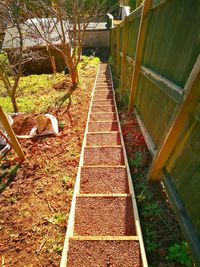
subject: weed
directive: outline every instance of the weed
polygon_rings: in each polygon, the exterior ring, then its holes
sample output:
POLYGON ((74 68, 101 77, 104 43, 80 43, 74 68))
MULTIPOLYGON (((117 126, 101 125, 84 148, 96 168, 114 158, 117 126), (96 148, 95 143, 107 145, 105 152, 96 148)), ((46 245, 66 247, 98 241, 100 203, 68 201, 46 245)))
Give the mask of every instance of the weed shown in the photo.
POLYGON ((17 164, 11 168, 9 174, 10 174, 6 182, 1 185, 0 188, 0 193, 2 193, 8 185, 12 182, 15 177, 20 166, 21 165, 17 164))
POLYGON ((55 244, 52 246, 52 250, 55 251, 55 252, 60 254, 61 253, 63 248, 61 244, 55 244))
POLYGON ((129 161, 130 166, 133 167, 137 167, 135 168, 141 167, 142 163, 142 158, 143 160, 142 155, 142 153, 140 152, 135 152, 134 154, 134 158, 131 158, 129 161))
POLYGON ((59 234, 56 238, 54 237, 50 237, 45 241, 45 245, 43 249, 44 251, 48 251, 50 253, 55 252, 59 254, 61 253, 63 248, 62 249, 61 241, 62 243, 62 238, 59 234))
POLYGON ((144 217, 153 216, 163 216, 163 211, 161 207, 156 203, 152 203, 150 204, 146 202, 145 203, 142 214, 144 217))
POLYGON ((157 243, 152 241, 148 239, 147 238, 146 247, 147 252, 154 252, 160 245, 160 243, 157 243))
POLYGON ((142 190, 140 194, 136 196, 137 200, 139 201, 137 202, 141 202, 145 201, 146 197, 145 198, 144 190, 142 190))
POLYGON ((70 199, 73 195, 74 190, 72 188, 71 187, 67 192, 67 195, 70 199))
POLYGON ((58 212, 54 214, 53 215, 49 220, 51 223, 55 224, 59 224, 63 222, 67 222, 68 218, 68 215, 63 213, 58 212))
POLYGON ((176 261, 178 263, 183 264, 183 265, 188 267, 192 267, 192 259, 188 251, 188 247, 186 242, 182 241, 181 243, 177 243, 173 245, 168 248, 167 256, 164 258, 169 261, 176 261))
POLYGON ((67 185, 71 180, 72 178, 70 176, 66 175, 67 176, 63 176, 62 181, 63 185, 67 185))
POLYGON ((18 197, 14 196, 7 199, 7 201, 11 204, 13 204, 17 202, 17 198, 18 197))
POLYGON ((59 123, 59 128, 63 130, 65 127, 65 122, 63 121, 59 123))

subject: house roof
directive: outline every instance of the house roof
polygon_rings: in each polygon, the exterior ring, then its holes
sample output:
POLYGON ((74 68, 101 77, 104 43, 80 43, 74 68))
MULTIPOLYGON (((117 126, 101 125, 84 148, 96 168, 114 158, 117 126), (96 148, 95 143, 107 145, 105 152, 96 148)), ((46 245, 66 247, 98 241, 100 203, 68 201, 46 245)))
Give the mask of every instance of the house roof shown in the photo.
MULTIPOLYGON (((59 22, 54 19, 50 19, 42 18, 43 19, 34 18, 28 20, 22 24, 21 25, 21 29, 23 37, 23 46, 25 47, 42 46, 46 46, 49 40, 55 44, 60 44, 61 28, 60 22, 59 22), (46 40, 45 40, 39 36, 41 35, 45 36, 46 40)), ((2 47, 3 49, 18 48, 20 45, 20 40, 18 31, 16 27, 11 27, 13 28, 7 28, 2 47)), ((66 34, 66 39, 68 35, 67 30, 65 30, 66 34)), ((66 26, 66 21, 65 24, 66 26)))
MULTIPOLYGON (((60 36, 62 36, 61 31, 61 27, 60 22, 53 18, 32 18, 21 24, 21 29, 23 37, 23 45, 26 49, 27 47, 40 46, 46 46, 48 42, 39 36, 44 34, 46 39, 56 44, 60 44, 60 36)), ((20 45, 20 41, 18 32, 16 26, 11 28, 7 28, 2 47, 4 49, 18 48, 20 45)), ((87 27, 87 31, 93 31, 106 30, 106 22, 90 22, 87 27)), ((64 28, 67 41, 69 41, 68 36, 68 29, 73 26, 66 21, 63 21, 64 28)))

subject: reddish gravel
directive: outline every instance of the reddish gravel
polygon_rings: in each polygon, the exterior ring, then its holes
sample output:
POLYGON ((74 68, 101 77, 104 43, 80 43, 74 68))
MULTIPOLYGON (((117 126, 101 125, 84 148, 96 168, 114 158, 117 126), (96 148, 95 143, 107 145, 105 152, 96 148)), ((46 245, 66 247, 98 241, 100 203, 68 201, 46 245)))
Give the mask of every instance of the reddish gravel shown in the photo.
MULTIPOLYGON (((116 121, 113 121, 109 122, 89 122, 88 131, 89 132, 99 132, 114 131, 118 131, 119 129, 118 122, 116 121)), ((92 114, 91 115, 92 117, 92 114)))
POLYGON ((87 165, 93 166, 96 165, 124 165, 124 156, 122 147, 86 147, 84 151, 84 164, 87 165))
POLYGON ((94 107, 96 105, 114 105, 114 100, 99 100, 101 101, 96 100, 94 101, 93 102, 94 107))
POLYGON ((94 94, 93 100, 101 100, 110 99, 114 99, 113 96, 114 95, 110 93, 100 94, 96 94, 98 93, 94 94))
POLYGON ((138 267, 142 266, 140 258, 139 242, 135 241, 83 241, 71 240, 70 243, 68 255, 69 255, 67 267, 72 267, 113 267, 138 267))
POLYGON ((127 171, 125 167, 83 167, 81 171, 81 174, 80 193, 129 193, 127 171))
POLYGON ((92 107, 91 112, 115 112, 115 108, 114 106, 109 104, 104 106, 105 105, 96 105, 96 103, 94 103, 94 105, 92 107))
POLYGON ((90 120, 91 122, 98 121, 112 121, 112 120, 116 121, 117 119, 117 117, 115 113, 111 112, 109 113, 92 113, 90 116, 90 120))
POLYGON ((119 132, 108 132, 106 133, 89 133, 87 134, 86 145, 89 146, 108 146, 108 145, 112 146, 121 145, 121 141, 119 132))
POLYGON ((132 202, 131 197, 78 197, 76 203, 75 222, 75 226, 74 231, 77 235, 81 235, 85 236, 89 235, 102 236, 131 236, 137 234, 135 233, 134 218, 132 208, 132 202))

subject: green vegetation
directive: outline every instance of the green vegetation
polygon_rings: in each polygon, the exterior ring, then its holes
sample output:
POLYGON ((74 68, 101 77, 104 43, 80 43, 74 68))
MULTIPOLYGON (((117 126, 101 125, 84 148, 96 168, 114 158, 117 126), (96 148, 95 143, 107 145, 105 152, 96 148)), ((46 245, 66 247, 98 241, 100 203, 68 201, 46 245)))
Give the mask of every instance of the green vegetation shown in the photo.
POLYGON ((48 221, 54 224, 59 224, 64 222, 67 223, 68 218, 68 214, 63 214, 65 213, 56 212, 58 213, 53 214, 52 219, 51 217, 48 221))
POLYGON ((168 248, 167 257, 166 255, 166 260, 170 261, 174 261, 188 267, 192 267, 192 265, 193 265, 191 256, 189 254, 188 247, 186 242, 182 241, 181 243, 176 243, 168 248))
MULTIPOLYGON (((20 166, 21 165, 17 164, 15 165, 10 168, 9 167, 11 166, 6 167, 0 177, 0 193, 2 193, 5 189, 14 179, 20 166)), ((2 165, 1 168, 3 167, 2 165)))
MULTIPOLYGON (((65 99, 66 94, 66 90, 56 90, 53 88, 53 84, 67 77, 62 73, 58 73, 56 74, 52 74, 32 75, 21 77, 19 84, 19 89, 17 95, 17 102, 20 112, 36 112, 40 113, 45 112, 48 108, 54 106, 55 102, 59 104, 62 99, 67 100, 67 98, 65 99)), ((0 105, 3 107, 5 111, 9 112, 13 112, 13 108, 11 98, 7 93, 5 89, 2 81, 0 79, 0 105)), ((84 56, 82 60, 79 65, 79 70, 80 72, 89 65, 96 68, 100 61, 97 57, 92 58, 84 56)), ((1 54, 2 60, 6 60, 5 54, 1 54)), ((76 100, 74 97, 72 100, 72 104, 76 104, 76 100)), ((80 75, 80 84, 84 82, 80 75)), ((60 128, 65 127, 61 123, 60 128)), ((13 82, 10 77, 11 84, 13 82)))
POLYGON ((140 167, 141 167, 142 163, 142 153, 140 152, 135 152, 134 155, 134 157, 129 159, 129 163, 131 167, 137 167, 135 168, 140 167))
MULTIPOLYGON (((31 112, 33 111, 42 112, 54 104, 55 100, 59 97, 62 97, 65 93, 65 91, 59 91, 52 89, 52 85, 59 80, 64 79, 64 74, 58 74, 54 75, 48 74, 41 75, 32 75, 21 77, 19 85, 20 89, 17 96, 17 101, 20 112, 31 112)), ((9 112, 13 112, 13 109, 11 100, 4 90, 2 82, 0 80, 0 105, 4 107, 5 111, 9 112)))

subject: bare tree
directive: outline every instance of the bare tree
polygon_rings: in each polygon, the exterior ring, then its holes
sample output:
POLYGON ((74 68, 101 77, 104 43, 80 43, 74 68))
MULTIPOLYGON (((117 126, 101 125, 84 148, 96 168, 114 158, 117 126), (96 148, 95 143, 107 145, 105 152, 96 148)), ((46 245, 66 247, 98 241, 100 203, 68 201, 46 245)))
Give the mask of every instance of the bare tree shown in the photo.
POLYGON ((53 49, 57 50, 63 58, 66 65, 68 67, 72 83, 75 87, 79 81, 78 76, 78 69, 77 69, 80 59, 86 31, 90 23, 95 21, 97 22, 101 20, 108 10, 106 0, 99 1, 93 0, 52 0, 51 5, 43 0, 27 0, 24 5, 23 14, 27 14, 27 19, 25 23, 30 32, 29 34, 37 36, 38 40, 42 39, 49 46, 53 49), (44 18, 45 14, 42 14, 41 10, 44 10, 49 16, 48 18, 44 18))
POLYGON ((22 6, 23 2, 18 0, 0 0, 0 6, 3 6, 4 11, 0 13, 0 21, 4 22, 4 24, 7 28, 5 37, 7 44, 10 48, 8 54, 9 60, 0 60, 0 78, 3 82, 5 88, 7 92, 11 99, 14 111, 18 113, 18 108, 16 99, 19 86, 20 77, 22 76, 23 68, 24 64, 32 60, 42 59, 44 57, 40 52, 32 50, 24 46, 24 38, 23 19, 24 21, 22 10, 22 6))

